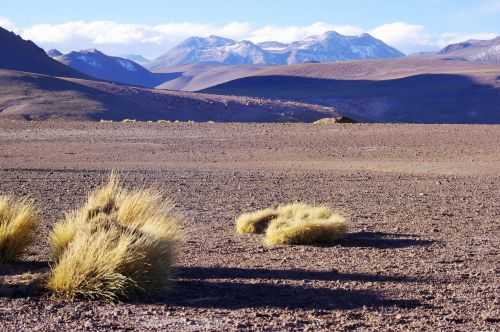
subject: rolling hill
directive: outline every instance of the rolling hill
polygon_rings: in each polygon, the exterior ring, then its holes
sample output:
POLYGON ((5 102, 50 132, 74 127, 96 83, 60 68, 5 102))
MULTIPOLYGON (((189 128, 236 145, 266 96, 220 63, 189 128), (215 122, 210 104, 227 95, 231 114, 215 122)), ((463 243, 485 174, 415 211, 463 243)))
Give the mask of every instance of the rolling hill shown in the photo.
POLYGON ((359 61, 331 64, 307 64, 288 66, 281 66, 263 69, 241 78, 202 90, 206 93, 258 97, 297 101, 334 107, 342 114, 361 121, 382 122, 441 123, 500 123, 500 66, 478 64, 464 61, 440 59, 433 57, 418 57, 401 59, 368 61, 359 61))
POLYGON ((162 89, 188 91, 196 91, 201 90, 226 82, 253 74, 267 67, 254 65, 226 65, 211 63, 197 63, 199 64, 194 64, 171 67, 164 69, 163 73, 178 76, 171 80, 167 81, 156 87, 162 89))
POLYGON ((282 102, 259 98, 231 97, 184 92, 165 91, 120 85, 104 82, 70 78, 60 78, 51 76, 8 70, 0 70, 0 118, 7 118, 31 120, 48 120, 52 119, 65 120, 122 120, 127 118, 141 120, 182 120, 232 122, 311 122, 326 117, 341 118, 334 108, 295 102, 282 102))

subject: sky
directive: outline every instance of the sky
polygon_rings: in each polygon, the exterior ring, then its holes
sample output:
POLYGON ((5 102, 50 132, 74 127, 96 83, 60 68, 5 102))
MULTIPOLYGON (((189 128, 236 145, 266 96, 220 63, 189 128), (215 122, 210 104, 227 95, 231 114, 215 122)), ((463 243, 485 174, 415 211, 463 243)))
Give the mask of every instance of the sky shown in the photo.
POLYGON ((152 58, 164 53, 187 37, 217 35, 238 40, 250 40, 256 42, 271 40, 289 42, 333 30, 343 34, 356 35, 367 32, 406 53, 437 50, 449 44, 470 39, 490 39, 500 35, 500 0, 306 0, 184 0, 180 1, 162 0, 91 0, 79 1, 57 0, 0 0, 0 26, 13 31, 47 49, 56 48, 64 52, 82 49, 95 48, 112 55, 139 54, 152 58))

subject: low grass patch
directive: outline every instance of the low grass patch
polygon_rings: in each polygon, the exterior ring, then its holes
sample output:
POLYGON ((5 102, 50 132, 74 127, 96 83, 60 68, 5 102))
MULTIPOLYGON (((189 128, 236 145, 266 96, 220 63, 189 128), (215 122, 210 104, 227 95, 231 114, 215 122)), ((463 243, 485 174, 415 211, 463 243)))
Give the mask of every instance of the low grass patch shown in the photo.
POLYGON ((179 228, 180 218, 172 212, 172 205, 159 191, 151 189, 127 190, 122 184, 117 175, 112 174, 107 184, 90 194, 85 204, 79 209, 67 214, 64 219, 55 225, 50 237, 50 241, 54 262, 46 287, 60 297, 72 299, 77 298, 103 299, 112 301, 146 295, 153 296, 157 295, 167 288, 175 255, 175 246, 180 239, 179 228))
POLYGON ((268 246, 283 245, 324 245, 333 244, 345 235, 348 229, 346 219, 340 214, 334 212, 327 207, 321 206, 317 207, 301 203, 293 203, 295 204, 284 205, 274 208, 270 208, 251 213, 242 214, 236 221, 236 228, 238 233, 243 234, 247 233, 260 234, 264 234, 263 243, 268 246))
POLYGON ((339 120, 335 118, 324 118, 319 120, 318 120, 313 123, 315 125, 325 125, 338 124, 339 122, 339 120))
POLYGON ((18 200, 9 196, 0 196, 0 263, 9 263, 18 259, 23 252, 33 241, 36 230, 39 224, 39 219, 37 210, 34 206, 33 202, 28 200, 18 200))

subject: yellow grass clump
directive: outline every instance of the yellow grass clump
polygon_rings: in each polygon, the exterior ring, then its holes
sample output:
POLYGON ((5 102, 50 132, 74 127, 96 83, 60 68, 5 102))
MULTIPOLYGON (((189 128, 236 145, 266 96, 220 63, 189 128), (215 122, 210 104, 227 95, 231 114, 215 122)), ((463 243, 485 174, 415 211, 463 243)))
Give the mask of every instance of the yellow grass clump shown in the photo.
POLYGON ((236 229, 239 234, 263 234, 268 227, 270 222, 275 219, 279 216, 278 209, 268 208, 266 209, 249 213, 245 213, 238 217, 236 221, 236 229))
POLYGON ((65 219, 55 225, 50 237, 50 241, 55 262, 48 280, 47 287, 59 296, 66 298, 84 298, 113 300, 142 295, 155 295, 167 287, 174 259, 175 245, 180 238, 178 228, 180 218, 172 213, 172 204, 164 199, 161 193, 152 189, 130 190, 125 189, 116 175, 112 174, 107 184, 89 195, 87 201, 83 207, 66 215, 65 219))
POLYGON ((122 123, 135 123, 138 121, 135 119, 126 119, 122 120, 122 123))
POLYGON ((17 200, 8 196, 0 196, 0 263, 8 263, 16 260, 22 253, 32 242, 37 228, 39 224, 39 219, 37 210, 31 201, 27 200, 17 200))
POLYGON ((236 224, 237 232, 241 234, 247 233, 264 234, 263 243, 268 246, 285 245, 325 245, 334 243, 345 235, 348 228, 345 218, 341 215, 323 206, 317 207, 301 203, 293 203, 295 204, 284 205, 255 212, 241 215, 237 220, 236 224))

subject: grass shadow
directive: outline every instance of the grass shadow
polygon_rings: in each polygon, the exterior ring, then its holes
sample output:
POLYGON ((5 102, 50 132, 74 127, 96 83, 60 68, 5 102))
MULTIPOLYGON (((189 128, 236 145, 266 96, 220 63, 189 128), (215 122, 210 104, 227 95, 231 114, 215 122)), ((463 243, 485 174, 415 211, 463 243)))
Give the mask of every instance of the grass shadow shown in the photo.
POLYGON ((282 285, 263 283, 253 284, 229 282, 185 281, 176 282, 175 291, 162 301, 162 303, 178 306, 200 308, 234 309, 255 308, 304 309, 347 310, 367 307, 373 309, 387 307, 414 308, 422 305, 418 300, 397 299, 388 299, 373 291, 324 288, 313 288, 298 286, 282 285))
POLYGON ((347 234, 345 238, 338 241, 338 245, 345 247, 364 247, 382 249, 396 249, 420 246, 427 246, 432 244, 436 241, 418 239, 415 235, 374 232, 359 232, 357 233, 353 233, 347 234))
POLYGON ((402 283, 427 282, 428 279, 417 278, 404 276, 395 276, 375 274, 355 273, 341 273, 337 271, 311 271, 295 269, 291 270, 252 269, 216 267, 217 268, 201 267, 180 267, 176 269, 176 277, 180 279, 197 279, 201 280, 220 279, 256 279, 279 280, 305 280, 328 281, 345 281, 368 282, 385 282, 402 283))
POLYGON ((20 262, 17 262, 9 264, 5 264, 1 265, 0 272, 0 277, 5 276, 21 275, 27 273, 32 273, 37 272, 48 271, 50 267, 49 262, 43 261, 24 261, 20 262))

